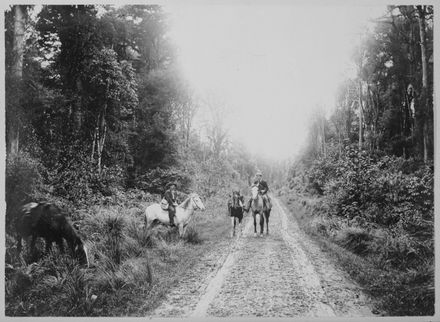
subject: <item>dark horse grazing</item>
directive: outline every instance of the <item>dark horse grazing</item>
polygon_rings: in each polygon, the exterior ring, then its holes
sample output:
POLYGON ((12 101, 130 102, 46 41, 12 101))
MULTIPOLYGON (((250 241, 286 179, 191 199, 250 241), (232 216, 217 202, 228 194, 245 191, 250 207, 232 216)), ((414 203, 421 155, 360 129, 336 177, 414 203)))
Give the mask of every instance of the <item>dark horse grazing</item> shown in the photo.
POLYGON ((254 221, 254 236, 257 236, 257 222, 259 220, 260 228, 260 236, 264 235, 263 234, 264 228, 264 219, 266 222, 266 234, 269 234, 269 230, 268 226, 270 211, 266 206, 264 206, 263 198, 258 190, 258 186, 253 186, 251 189, 252 196, 251 198, 252 200, 250 210, 251 208, 254 221), (257 220, 257 215, 260 218, 257 220))
POLYGON ((31 250, 34 254, 36 238, 41 237, 45 239, 46 249, 47 253, 51 247, 53 242, 57 243, 60 249, 61 253, 64 253, 64 248, 63 239, 65 239, 74 256, 78 259, 80 263, 89 265, 87 251, 82 241, 61 210, 56 205, 49 203, 28 203, 22 207, 21 211, 15 223, 15 227, 17 232, 17 249, 20 254, 22 247, 22 240, 32 236, 31 245, 31 250))
POLYGON ((229 215, 231 218, 231 223, 232 229, 231 236, 232 238, 235 234, 235 230, 238 219, 239 230, 239 233, 241 233, 242 229, 241 225, 243 217, 243 210, 244 200, 243 198, 238 191, 233 191, 232 195, 228 202, 228 211, 229 215))

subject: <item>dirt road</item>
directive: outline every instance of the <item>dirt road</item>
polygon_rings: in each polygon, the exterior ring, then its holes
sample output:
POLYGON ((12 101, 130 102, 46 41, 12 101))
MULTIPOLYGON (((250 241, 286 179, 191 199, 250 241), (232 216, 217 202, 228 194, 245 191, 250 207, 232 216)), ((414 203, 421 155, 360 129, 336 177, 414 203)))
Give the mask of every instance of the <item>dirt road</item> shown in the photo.
POLYGON ((218 317, 249 316, 268 317, 319 317, 344 316, 348 317, 373 316, 368 300, 359 287, 348 280, 346 274, 337 269, 326 256, 299 228, 293 216, 287 213, 283 205, 275 198, 269 224, 270 234, 262 237, 254 237, 252 216, 248 215, 245 220, 245 226, 242 236, 219 243, 218 252, 212 253, 201 259, 198 265, 189 273, 181 278, 181 282, 171 291, 163 302, 150 316, 156 317, 201 317, 205 316, 218 317))

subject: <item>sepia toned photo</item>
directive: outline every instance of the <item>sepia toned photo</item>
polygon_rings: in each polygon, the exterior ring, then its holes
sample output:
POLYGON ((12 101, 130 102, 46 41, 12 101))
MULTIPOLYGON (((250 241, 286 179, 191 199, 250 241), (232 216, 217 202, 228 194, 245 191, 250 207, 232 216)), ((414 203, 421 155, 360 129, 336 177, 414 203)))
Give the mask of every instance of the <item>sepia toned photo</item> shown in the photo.
POLYGON ((434 193, 434 5, 417 4, 313 3, 294 1, 225 1, 203 2, 192 1, 136 4, 9 4, 3 6, 4 108, 4 255, 4 317, 120 317, 190 319, 198 318, 251 319, 374 319, 384 317, 435 318, 434 193))

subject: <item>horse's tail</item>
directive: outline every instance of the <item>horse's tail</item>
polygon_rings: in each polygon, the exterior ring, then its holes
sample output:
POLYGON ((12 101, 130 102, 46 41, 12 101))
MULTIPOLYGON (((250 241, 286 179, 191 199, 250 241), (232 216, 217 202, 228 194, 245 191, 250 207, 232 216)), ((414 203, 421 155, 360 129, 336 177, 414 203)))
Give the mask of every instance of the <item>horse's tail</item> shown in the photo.
POLYGON ((144 225, 146 225, 143 227, 147 228, 148 224, 148 212, 149 214, 148 210, 148 206, 145 211, 144 221, 144 225))
POLYGON ((151 205, 146 208, 145 213, 144 222, 145 228, 148 228, 148 224, 152 222, 154 220, 152 210, 151 205))

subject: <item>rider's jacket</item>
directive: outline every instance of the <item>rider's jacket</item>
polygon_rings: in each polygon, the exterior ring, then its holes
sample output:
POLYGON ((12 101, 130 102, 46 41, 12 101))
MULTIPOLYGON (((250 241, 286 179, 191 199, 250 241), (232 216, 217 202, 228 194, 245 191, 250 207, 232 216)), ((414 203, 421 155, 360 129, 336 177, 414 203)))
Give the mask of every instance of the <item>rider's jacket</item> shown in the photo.
POLYGON ((174 199, 172 193, 170 189, 169 189, 165 191, 163 198, 167 200, 169 204, 169 205, 174 206, 177 202, 178 204, 177 198, 177 194, 175 191, 174 195, 174 199))
POLYGON ((254 185, 257 185, 258 183, 258 188, 260 192, 260 193, 265 194, 266 194, 269 189, 267 182, 263 180, 258 181, 257 179, 255 182, 254 180, 254 185))

